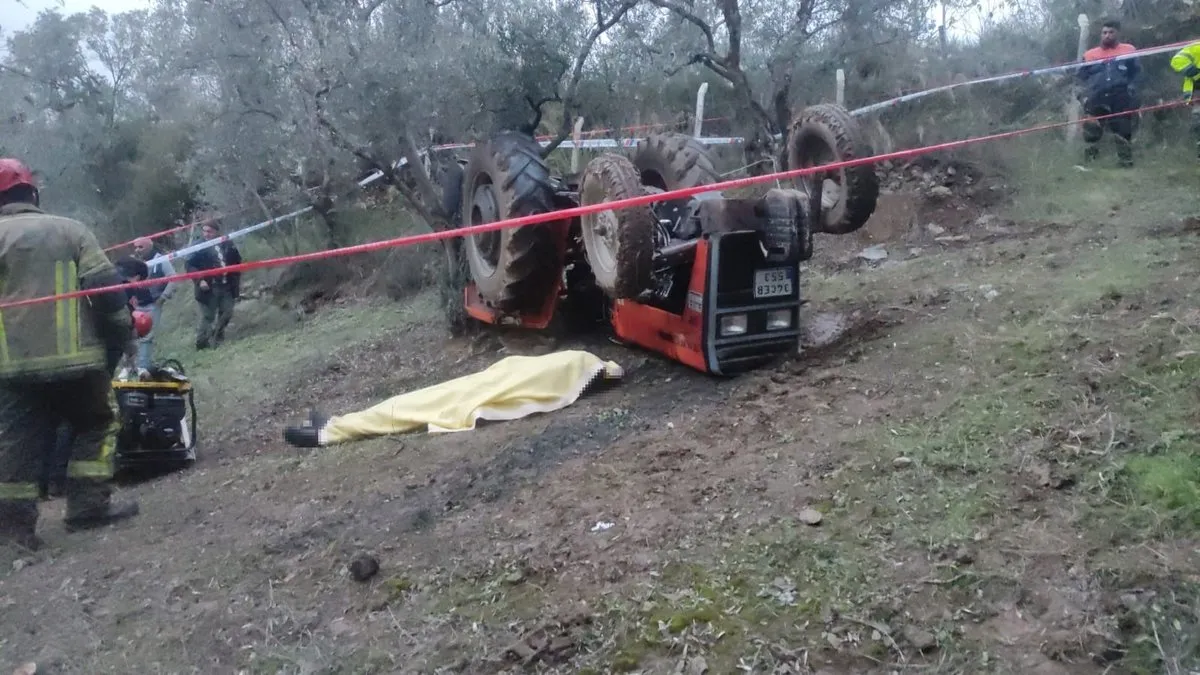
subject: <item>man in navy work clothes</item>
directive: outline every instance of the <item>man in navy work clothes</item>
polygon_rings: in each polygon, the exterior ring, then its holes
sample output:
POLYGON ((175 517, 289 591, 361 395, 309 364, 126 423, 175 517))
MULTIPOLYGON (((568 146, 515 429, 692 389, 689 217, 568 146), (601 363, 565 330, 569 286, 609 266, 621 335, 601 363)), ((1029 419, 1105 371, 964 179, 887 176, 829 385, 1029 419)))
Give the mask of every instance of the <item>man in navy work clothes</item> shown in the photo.
MULTIPOLYGON (((224 339, 225 330, 231 318, 240 290, 240 273, 227 273, 195 280, 195 298, 200 307, 200 319, 195 343, 198 350, 220 345, 224 339)), ((241 263, 242 259, 236 246, 229 240, 191 254, 188 259, 186 268, 188 272, 214 270, 241 263)), ((202 228, 204 239, 210 241, 221 236, 218 226, 207 222, 202 228)))
MULTIPOLYGON (((1135 85, 1142 71, 1135 57, 1118 60, 1106 60, 1136 52, 1134 45, 1119 41, 1120 22, 1115 19, 1106 19, 1102 24, 1100 46, 1087 50, 1084 56, 1085 62, 1095 62, 1080 68, 1077 75, 1084 87, 1082 102, 1086 117, 1097 117, 1135 110, 1139 107, 1135 85)), ((1110 117, 1102 120, 1084 121, 1082 131, 1086 145, 1085 160, 1090 161, 1098 157, 1099 143, 1106 129, 1112 132, 1117 142, 1117 154, 1120 167, 1133 166, 1132 138, 1137 122, 1135 114, 1110 117)))

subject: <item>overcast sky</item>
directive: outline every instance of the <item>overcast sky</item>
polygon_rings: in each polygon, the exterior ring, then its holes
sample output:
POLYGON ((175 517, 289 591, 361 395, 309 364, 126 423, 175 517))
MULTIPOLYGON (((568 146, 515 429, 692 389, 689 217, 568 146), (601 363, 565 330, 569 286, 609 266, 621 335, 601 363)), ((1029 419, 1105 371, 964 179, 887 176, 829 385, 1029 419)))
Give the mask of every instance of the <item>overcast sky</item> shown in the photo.
POLYGON ((149 7, 152 0, 0 0, 0 26, 6 34, 26 28, 33 22, 40 11, 53 8, 66 15, 88 11, 92 6, 96 6, 110 14, 149 7))

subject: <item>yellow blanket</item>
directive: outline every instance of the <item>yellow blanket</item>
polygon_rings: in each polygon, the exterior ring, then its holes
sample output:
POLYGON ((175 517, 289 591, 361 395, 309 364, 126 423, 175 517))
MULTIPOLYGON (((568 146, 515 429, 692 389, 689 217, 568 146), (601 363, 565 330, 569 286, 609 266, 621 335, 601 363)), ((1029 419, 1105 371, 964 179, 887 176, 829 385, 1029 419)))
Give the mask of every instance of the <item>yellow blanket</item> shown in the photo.
POLYGON ((424 426, 432 433, 473 430, 478 420, 513 420, 533 414, 555 411, 574 403, 597 378, 618 379, 624 375, 621 367, 614 362, 603 360, 587 352, 570 350, 539 356, 512 356, 504 358, 483 371, 393 397, 365 410, 330 418, 318 433, 318 443, 323 446, 375 436, 408 432, 424 426))

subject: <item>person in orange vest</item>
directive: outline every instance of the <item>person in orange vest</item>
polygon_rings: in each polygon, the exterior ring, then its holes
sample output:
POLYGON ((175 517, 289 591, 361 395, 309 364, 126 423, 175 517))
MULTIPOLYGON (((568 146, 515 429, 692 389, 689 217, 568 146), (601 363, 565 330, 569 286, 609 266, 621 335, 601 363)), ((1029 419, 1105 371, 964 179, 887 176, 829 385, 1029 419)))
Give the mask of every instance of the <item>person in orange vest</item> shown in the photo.
MULTIPOLYGON (((1114 59, 1137 51, 1133 44, 1119 41, 1120 23, 1117 19, 1109 18, 1102 21, 1100 45, 1086 51, 1083 58, 1086 64, 1078 69, 1077 77, 1082 85, 1081 99, 1086 117, 1095 117, 1130 111, 1138 108, 1136 85, 1142 69, 1136 58, 1114 59)), ((1116 139, 1119 166, 1128 167, 1133 165, 1132 138, 1138 122, 1134 114, 1084 121, 1082 128, 1085 144, 1085 160, 1090 161, 1098 158, 1099 144, 1106 130, 1110 131, 1116 139)))

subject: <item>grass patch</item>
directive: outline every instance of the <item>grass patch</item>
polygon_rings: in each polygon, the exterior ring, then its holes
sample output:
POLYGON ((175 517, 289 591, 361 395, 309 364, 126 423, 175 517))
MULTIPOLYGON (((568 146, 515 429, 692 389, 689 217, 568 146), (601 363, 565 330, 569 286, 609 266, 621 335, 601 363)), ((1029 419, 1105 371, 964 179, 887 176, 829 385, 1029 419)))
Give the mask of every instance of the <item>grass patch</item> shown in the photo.
POLYGON ((652 591, 634 607, 618 603, 608 607, 608 632, 617 634, 591 665, 607 666, 617 672, 631 672, 658 658, 679 658, 687 645, 702 645, 712 672, 736 672, 739 668, 778 665, 788 661, 789 646, 824 644, 876 659, 887 655, 888 637, 881 633, 872 638, 870 624, 883 625, 889 618, 884 595, 877 594, 870 538, 834 538, 787 518, 778 524, 746 534, 746 539, 728 544, 706 562, 698 562, 695 555, 667 564, 656 576, 652 591))
POLYGON ((1048 220, 1096 227, 1100 224, 1115 221, 1144 225, 1174 220, 1194 212, 1193 186, 1196 176, 1195 159, 1187 143, 1150 147, 1135 143, 1136 168, 1132 170, 1116 167, 1112 147, 1106 147, 1097 162, 1084 166, 1082 159, 1082 144, 1073 149, 1065 143, 1037 137, 1007 141, 1012 145, 1010 179, 1020 196, 1008 211, 1010 217, 1020 220, 1048 220))
POLYGON ((1128 481, 1128 487, 1134 500, 1164 517, 1168 522, 1182 528, 1195 530, 1200 529, 1200 444, 1192 443, 1190 449, 1182 452, 1178 451, 1163 455, 1132 457, 1124 468, 1124 476, 1128 481))
POLYGON ((356 346, 432 320, 438 313, 436 292, 425 291, 403 304, 384 300, 328 307, 314 314, 303 317, 259 299, 239 303, 235 309, 227 340, 220 348, 200 351, 194 350, 194 329, 198 310, 191 298, 178 296, 164 310, 155 349, 156 359, 176 358, 182 363, 197 386, 197 405, 202 416, 208 419, 225 419, 231 414, 274 396, 300 372, 326 362, 334 355, 356 346))

